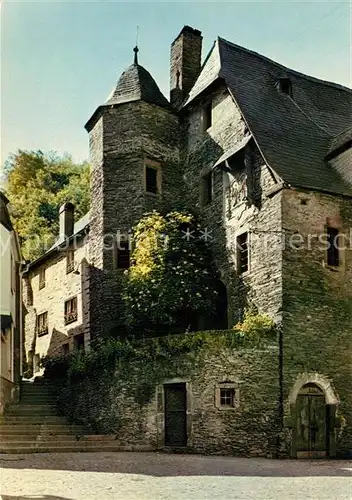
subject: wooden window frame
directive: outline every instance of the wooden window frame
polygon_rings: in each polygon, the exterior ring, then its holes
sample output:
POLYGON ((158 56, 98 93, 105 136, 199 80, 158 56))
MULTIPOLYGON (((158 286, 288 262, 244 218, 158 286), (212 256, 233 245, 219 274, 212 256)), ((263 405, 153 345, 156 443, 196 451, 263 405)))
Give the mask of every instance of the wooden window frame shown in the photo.
POLYGON ((215 405, 217 409, 221 411, 225 411, 229 410, 231 411, 236 410, 239 406, 240 402, 239 401, 239 390, 238 383, 232 382, 221 382, 216 385, 215 390, 215 405), (227 391, 231 393, 231 400, 230 404, 222 404, 222 391, 227 391))
POLYGON ((74 322, 77 321, 78 317, 78 304, 77 295, 66 300, 64 304, 64 320, 65 326, 74 322), (69 311, 67 306, 71 303, 75 304, 75 308, 71 308, 74 309, 69 311))
POLYGON ((66 274, 68 274, 74 271, 74 259, 75 253, 73 249, 71 249, 67 251, 66 260, 66 274))
POLYGON ((44 336, 44 335, 48 334, 48 313, 49 312, 45 311, 37 315, 37 333, 38 337, 44 336), (41 319, 45 319, 45 321, 41 321, 41 319), (44 324, 39 324, 42 323, 44 324))
POLYGON ((162 190, 162 168, 160 163, 149 159, 145 159, 144 163, 143 174, 143 186, 145 194, 149 196, 155 197, 157 198, 161 196, 162 190), (147 169, 152 169, 156 171, 156 193, 152 192, 153 191, 148 191, 147 180, 147 169))
POLYGON ((39 269, 39 284, 38 286, 39 290, 45 288, 46 284, 46 271, 45 267, 43 267, 39 269))

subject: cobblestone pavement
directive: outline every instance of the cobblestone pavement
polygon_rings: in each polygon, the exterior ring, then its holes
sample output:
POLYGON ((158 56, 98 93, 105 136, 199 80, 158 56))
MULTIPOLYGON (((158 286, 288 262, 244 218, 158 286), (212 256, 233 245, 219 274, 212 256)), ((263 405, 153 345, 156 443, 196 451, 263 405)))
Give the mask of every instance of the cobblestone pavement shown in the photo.
POLYGON ((150 500, 169 499, 192 500, 217 499, 226 500, 230 499, 279 500, 293 499, 298 500, 352 500, 352 463, 345 461, 307 461, 252 459, 229 457, 150 453, 103 453, 79 453, 12 455, 0 455, 0 479, 2 500, 109 500, 113 499, 150 500))

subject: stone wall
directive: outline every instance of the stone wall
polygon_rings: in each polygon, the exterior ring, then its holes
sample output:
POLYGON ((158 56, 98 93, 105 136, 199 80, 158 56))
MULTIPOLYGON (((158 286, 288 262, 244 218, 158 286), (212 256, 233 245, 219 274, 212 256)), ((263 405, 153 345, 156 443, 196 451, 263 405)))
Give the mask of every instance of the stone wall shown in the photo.
POLYGON ((263 312, 267 312, 274 317, 276 321, 280 321, 282 283, 281 278, 281 194, 279 190, 274 194, 270 194, 278 186, 278 182, 266 165, 252 140, 248 142, 244 150, 244 176, 242 180, 244 191, 241 195, 236 165, 229 174, 220 166, 213 170, 213 197, 211 203, 202 207, 200 195, 202 175, 209 172, 218 159, 226 152, 243 141, 249 134, 240 112, 226 88, 221 86, 212 92, 213 111, 211 128, 204 132, 202 126, 202 112, 205 98, 192 105, 183 125, 184 132, 182 153, 185 171, 185 176, 190 204, 198 210, 201 216, 203 225, 209 230, 211 246, 221 273, 221 278, 227 287, 229 299, 229 323, 233 324, 241 318, 244 307, 250 303, 263 312), (236 237, 246 230, 249 235, 250 252, 249 257, 249 271, 239 277, 237 270, 237 258, 236 237))
POLYGON ((66 250, 60 250, 48 257, 29 271, 24 280, 23 294, 24 312, 24 335, 25 347, 27 362, 35 354, 40 356, 54 356, 62 353, 62 345, 68 343, 71 351, 74 347, 74 339, 76 335, 84 334, 85 348, 89 349, 90 335, 90 323, 89 304, 90 300, 89 289, 89 265, 87 260, 88 254, 87 240, 76 239, 76 243, 69 248, 75 248, 74 259, 75 269, 79 274, 72 272, 66 274, 66 250), (67 325, 64 320, 65 308, 65 301, 73 297, 77 297, 77 320, 67 325), (48 333, 38 337, 37 328, 37 316, 44 312, 48 312, 48 333), (45 268, 45 287, 39 290, 39 274, 41 268, 45 268))
POLYGON ((16 401, 15 396, 16 388, 15 384, 6 378, 0 376, 0 416, 4 414, 8 405, 16 401))
MULTIPOLYGON (((328 381, 338 400, 336 411, 335 433, 337 453, 342 454, 352 450, 352 291, 352 256, 350 238, 350 230, 352 226, 352 204, 349 199, 321 193, 296 190, 285 190, 283 197, 283 227, 285 231, 285 248, 283 252, 283 346, 284 394, 286 405, 286 415, 290 414, 289 395, 296 381, 302 377, 309 381, 308 373, 328 381), (336 268, 327 266, 326 249, 318 240, 318 236, 325 233, 327 225, 338 228, 340 233, 346 235, 346 249, 340 252, 341 265, 336 268), (293 244, 289 242, 293 234, 295 238, 293 244)), ((290 445, 290 435, 288 439, 290 445)))
MULTIPOLYGON (((83 380, 78 377, 74 397, 70 391, 66 396, 69 410, 75 417, 76 422, 87 423, 86 419, 100 433, 105 430, 110 434, 116 434, 116 438, 122 447, 143 446, 157 450, 170 449, 165 447, 165 415, 164 384, 184 382, 187 389, 187 442, 186 451, 209 454, 228 454, 250 456, 262 456, 275 455, 280 427, 278 402, 279 398, 279 379, 278 375, 279 355, 277 344, 245 345, 238 347, 214 346, 211 341, 189 351, 175 348, 186 339, 179 336, 169 344, 174 346, 167 357, 163 356, 163 349, 154 345, 152 359, 147 355, 148 347, 135 358, 118 359, 115 375, 100 371, 83 380), (219 406, 219 391, 222 386, 231 387, 235 390, 235 404, 231 407, 219 406)), ((206 332, 208 339, 217 332, 206 332)))

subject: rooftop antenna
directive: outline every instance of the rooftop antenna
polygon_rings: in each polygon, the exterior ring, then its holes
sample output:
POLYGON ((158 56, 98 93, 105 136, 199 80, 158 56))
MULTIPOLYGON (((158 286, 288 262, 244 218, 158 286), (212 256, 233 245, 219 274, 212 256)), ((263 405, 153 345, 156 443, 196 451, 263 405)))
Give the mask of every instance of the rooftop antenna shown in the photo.
POLYGON ((139 27, 137 24, 136 31, 136 45, 133 50, 134 50, 134 64, 138 64, 138 54, 139 50, 138 45, 139 31, 139 27))

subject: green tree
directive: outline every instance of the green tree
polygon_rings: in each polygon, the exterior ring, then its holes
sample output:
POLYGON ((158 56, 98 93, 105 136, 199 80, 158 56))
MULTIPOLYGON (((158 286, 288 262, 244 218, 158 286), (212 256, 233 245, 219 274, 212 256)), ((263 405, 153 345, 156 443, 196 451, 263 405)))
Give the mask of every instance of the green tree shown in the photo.
POLYGON ((79 164, 75 164, 69 155, 59 156, 54 153, 44 153, 40 151, 28 151, 18 150, 15 154, 11 155, 5 166, 5 171, 7 179, 6 193, 11 203, 12 217, 14 224, 22 243, 22 251, 25 258, 31 260, 36 259, 52 245, 58 233, 59 225, 58 218, 60 205, 68 200, 75 205, 75 216, 76 220, 85 214, 89 209, 89 166, 86 162, 79 164))
POLYGON ((213 285, 216 275, 211 256, 206 244, 200 237, 200 228, 195 219, 191 214, 180 212, 172 212, 164 216, 155 211, 145 215, 135 227, 133 233, 134 250, 132 254, 132 265, 126 273, 125 303, 126 307, 126 322, 128 327, 135 330, 147 330, 154 331, 167 326, 174 326, 182 329, 197 328, 197 322, 200 316, 210 314, 213 310, 217 293, 213 285))

